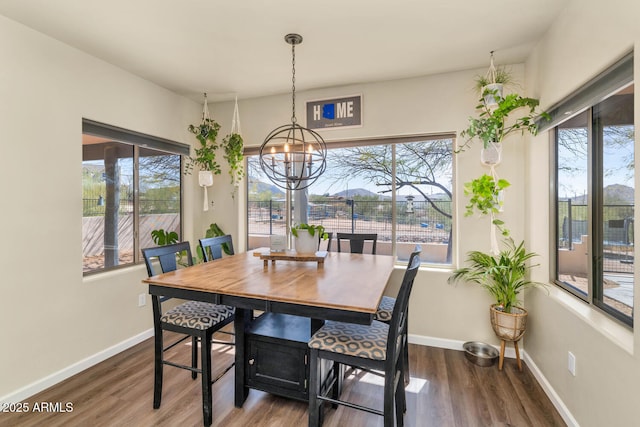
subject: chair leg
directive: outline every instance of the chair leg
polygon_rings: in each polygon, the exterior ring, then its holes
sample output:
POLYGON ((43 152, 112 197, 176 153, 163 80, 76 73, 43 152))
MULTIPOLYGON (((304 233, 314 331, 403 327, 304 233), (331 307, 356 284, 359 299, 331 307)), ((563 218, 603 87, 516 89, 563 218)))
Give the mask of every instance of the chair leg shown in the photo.
POLYGON ((161 404, 163 377, 163 341, 162 330, 157 330, 156 328, 154 336, 154 395, 153 408, 158 409, 161 404))
MULTIPOLYGON (((197 369, 198 365, 198 340, 196 336, 192 336, 192 368, 197 369)), ((197 376, 197 372, 193 371, 191 373, 192 379, 196 380, 197 376)))
POLYGON ((202 382, 203 415, 204 425, 207 427, 212 424, 212 393, 211 370, 211 335, 206 335, 200 338, 201 343, 202 361, 201 360, 202 372, 201 378, 202 382))
POLYGON ((398 372, 398 366, 396 365, 393 373, 385 373, 383 399, 384 427, 394 427, 395 420, 394 419, 394 408, 396 405, 396 388, 400 388, 400 384, 398 382, 398 378, 394 374, 398 372))
POLYGON ((404 386, 405 382, 404 378, 404 371, 400 368, 400 378, 398 381, 398 385, 396 389, 396 417, 403 417, 407 410, 406 391, 404 386))
POLYGON ((404 346, 403 359, 403 368, 404 386, 407 386, 410 382, 409 358, 409 356, 408 337, 405 336, 404 346))
POLYGON ((395 407, 396 425, 399 427, 403 426, 404 419, 404 415, 406 411, 406 399, 405 390, 403 385, 404 383, 403 374, 402 370, 399 370, 400 379, 396 382, 395 395, 395 407))
POLYGON ((319 401, 317 397, 320 391, 321 373, 320 365, 318 355, 318 351, 314 349, 310 349, 310 365, 309 398, 309 403, 308 407, 309 417, 308 423, 309 427, 318 427, 320 424, 320 410, 319 401))
MULTIPOLYGON (((344 365, 337 362, 333 362, 332 370, 332 374, 335 379, 331 392, 330 396, 334 399, 338 399, 341 395, 343 382, 345 373, 344 372, 344 365)), ((335 409, 339 406, 335 403, 330 406, 335 409)), ((321 382, 325 379, 321 378, 320 380, 321 382)))

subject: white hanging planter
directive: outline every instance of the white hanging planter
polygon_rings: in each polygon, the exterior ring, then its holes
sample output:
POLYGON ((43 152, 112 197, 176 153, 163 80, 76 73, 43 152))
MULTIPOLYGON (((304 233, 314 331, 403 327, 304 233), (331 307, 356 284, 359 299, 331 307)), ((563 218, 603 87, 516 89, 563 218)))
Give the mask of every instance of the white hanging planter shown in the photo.
POLYGON ((198 177, 200 186, 203 187, 204 196, 203 203, 203 210, 207 212, 209 208, 207 188, 213 185, 213 171, 199 171, 198 177))
POLYGON ((296 252, 300 254, 307 253, 316 253, 318 246, 318 239, 317 235, 311 236, 308 231, 309 230, 300 229, 296 231, 298 235, 295 239, 295 246, 296 252))
POLYGON ((198 174, 199 182, 199 186, 204 187, 208 187, 213 185, 213 175, 212 171, 199 171, 199 176, 198 174))
POLYGON ((486 148, 481 149, 481 161, 483 165, 493 166, 497 165, 501 162, 502 152, 502 144, 498 142, 489 142, 486 148))
POLYGON ((497 108, 499 99, 503 98, 503 83, 492 83, 483 87, 482 90, 484 102, 487 108, 497 108))

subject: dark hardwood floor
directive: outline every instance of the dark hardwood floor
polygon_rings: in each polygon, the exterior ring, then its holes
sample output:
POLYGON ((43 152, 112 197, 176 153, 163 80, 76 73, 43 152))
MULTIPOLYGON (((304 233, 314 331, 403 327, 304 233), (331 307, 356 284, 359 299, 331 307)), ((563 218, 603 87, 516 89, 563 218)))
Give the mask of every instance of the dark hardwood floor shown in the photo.
MULTIPOLYGON (((30 412, 21 414, 0 413, 0 426, 202 426, 200 380, 192 381, 187 371, 166 367, 162 404, 159 410, 152 409, 153 359, 153 342, 149 339, 27 400, 30 412), (43 411, 42 402, 49 404, 55 412, 43 411), (59 412, 60 406, 68 410, 67 403, 72 404, 72 411, 59 412)), ((411 381, 407 390, 408 408, 404 420, 408 427, 443 426, 565 426, 564 422, 523 362, 523 372, 518 371, 515 361, 507 358, 503 372, 498 371, 497 366, 482 368, 468 362, 462 352, 410 344, 411 381)), ((214 426, 287 426, 296 427, 307 425, 306 404, 252 390, 242 409, 235 408, 233 402, 233 368, 214 384, 214 426)), ((344 397, 362 404, 382 406, 382 388, 379 377, 359 371, 350 375, 345 382, 344 397)), ((328 427, 382 426, 382 417, 341 407, 327 410, 324 425, 328 427)), ((215 371, 221 374, 233 359, 233 347, 215 345, 213 358, 215 371)), ((190 352, 186 345, 175 347, 176 356, 188 363, 190 352)))

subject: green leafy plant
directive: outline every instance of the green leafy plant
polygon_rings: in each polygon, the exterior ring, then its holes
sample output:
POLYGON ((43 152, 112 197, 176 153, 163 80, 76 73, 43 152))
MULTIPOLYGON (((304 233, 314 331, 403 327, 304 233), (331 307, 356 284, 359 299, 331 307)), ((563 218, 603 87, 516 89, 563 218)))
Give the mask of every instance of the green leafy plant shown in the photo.
POLYGON ((455 152, 460 152, 468 148, 473 139, 477 138, 483 142, 484 149, 488 147, 490 143, 501 143, 505 137, 514 132, 530 132, 533 136, 537 134, 538 127, 536 120, 539 116, 550 120, 550 116, 545 112, 540 113, 536 110, 539 104, 539 100, 531 98, 523 97, 517 94, 510 94, 501 99, 499 96, 497 106, 495 109, 487 107, 482 98, 476 108, 479 113, 477 118, 469 117, 469 126, 460 134, 468 140, 455 152), (526 112, 511 122, 506 121, 514 111, 523 108, 526 112))
POLYGON ((326 240, 328 236, 325 232, 325 228, 321 225, 310 225, 305 223, 301 223, 291 227, 291 232, 294 237, 298 237, 298 230, 307 230, 310 236, 314 236, 316 232, 320 233, 319 236, 324 240, 326 240))
POLYGON ((159 246, 163 246, 177 243, 179 239, 179 235, 174 231, 166 231, 162 229, 151 230, 151 236, 154 243, 159 246))
POLYGON ((195 157, 189 157, 185 165, 185 174, 191 174, 195 165, 204 171, 209 171, 218 176, 221 172, 220 166, 216 159, 217 151, 219 147, 216 141, 220 126, 215 120, 205 117, 200 125, 189 125, 188 130, 195 135, 201 146, 195 148, 195 157))
MULTIPOLYGON (((205 238, 217 237, 222 236, 226 234, 222 230, 216 223, 212 223, 209 227, 205 232, 205 238)), ((196 249, 196 256, 193 264, 198 264, 204 262, 204 255, 201 246, 197 244, 196 249)), ((226 242, 221 245, 223 252, 228 255, 232 255, 231 250, 226 242)))
POLYGON ((490 84, 498 84, 507 85, 513 82, 512 74, 503 67, 497 67, 495 70, 495 78, 491 79, 488 75, 480 75, 475 78, 475 83, 476 89, 479 94, 484 95, 483 92, 486 86, 490 84))
MULTIPOLYGON (((162 229, 151 230, 151 236, 155 244, 159 246, 163 246, 178 243, 179 239, 179 235, 174 231, 166 231, 162 229)), ((183 260, 186 255, 186 251, 182 251, 177 256, 177 263, 185 268, 189 264, 183 260)))
POLYGON ((234 186, 238 184, 244 176, 243 157, 243 139, 241 135, 237 133, 231 133, 224 138, 221 145, 222 145, 224 152, 224 157, 227 161, 229 165, 229 173, 231 177, 231 182, 234 186))
POLYGON ((493 176, 485 174, 470 182, 464 183, 464 195, 470 198, 468 203, 465 207, 466 209, 465 216, 470 216, 477 212, 482 215, 492 215, 492 223, 497 226, 503 236, 508 236, 510 231, 503 227, 505 226, 503 221, 493 217, 494 214, 499 213, 503 203, 500 196, 501 191, 510 186, 510 183, 504 179, 495 180, 493 176))
POLYGON ((528 265, 528 260, 539 255, 531 252, 527 252, 524 246, 524 241, 517 245, 509 238, 502 241, 505 247, 498 255, 493 255, 479 251, 472 251, 467 254, 467 262, 469 266, 455 270, 448 280, 450 284, 462 280, 478 284, 487 290, 504 312, 511 313, 511 308, 519 304, 518 296, 526 288, 545 285, 539 282, 532 281, 527 277, 530 269, 538 265, 528 265))

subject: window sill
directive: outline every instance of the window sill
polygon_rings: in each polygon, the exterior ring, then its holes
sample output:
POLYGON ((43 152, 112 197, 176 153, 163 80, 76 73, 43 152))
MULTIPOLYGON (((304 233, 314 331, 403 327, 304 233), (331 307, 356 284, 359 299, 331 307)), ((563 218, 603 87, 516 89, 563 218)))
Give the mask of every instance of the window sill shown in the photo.
POLYGON ((634 335, 633 330, 626 326, 611 318, 597 309, 554 285, 549 285, 549 295, 561 305, 573 313, 587 324, 607 338, 616 345, 632 356, 634 353, 634 335))
POLYGON ((100 282, 104 281, 104 280, 123 276, 124 275, 129 275, 135 272, 139 271, 143 273, 143 278, 147 278, 147 272, 144 264, 131 264, 117 268, 108 270, 92 272, 91 274, 83 275, 82 281, 85 284, 100 282))

